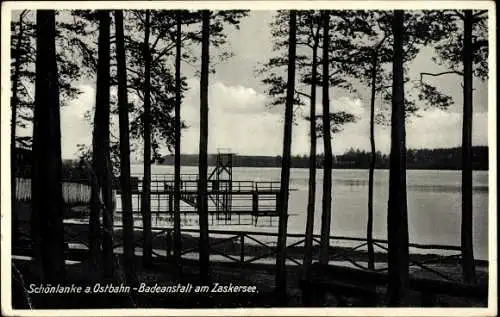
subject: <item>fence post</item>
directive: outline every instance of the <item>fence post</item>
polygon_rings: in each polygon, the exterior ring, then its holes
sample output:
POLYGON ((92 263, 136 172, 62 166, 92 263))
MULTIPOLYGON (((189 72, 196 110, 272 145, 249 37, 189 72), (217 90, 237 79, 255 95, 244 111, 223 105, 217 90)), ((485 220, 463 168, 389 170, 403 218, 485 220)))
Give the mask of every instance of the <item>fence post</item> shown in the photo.
POLYGON ((240 260, 241 264, 243 264, 245 260, 244 245, 244 234, 242 233, 240 233, 240 260))
POLYGON ((171 256, 172 246, 172 240, 171 231, 168 229, 167 228, 166 235, 166 256, 168 260, 171 256))
POLYGON ((258 199, 259 199, 257 191, 254 191, 252 194, 252 211, 256 214, 258 213, 259 209, 258 203, 258 199))

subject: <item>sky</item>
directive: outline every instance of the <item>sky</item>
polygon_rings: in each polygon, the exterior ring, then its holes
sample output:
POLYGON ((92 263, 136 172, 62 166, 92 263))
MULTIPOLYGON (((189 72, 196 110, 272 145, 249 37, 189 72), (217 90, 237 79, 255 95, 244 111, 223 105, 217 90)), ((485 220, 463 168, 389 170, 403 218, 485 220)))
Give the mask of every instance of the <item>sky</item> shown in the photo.
MULTIPOLYGON (((281 155, 282 149, 284 106, 279 106, 271 109, 265 106, 269 99, 265 92, 266 88, 255 71, 259 64, 269 59, 273 54, 272 49, 273 41, 271 37, 269 24, 272 20, 275 11, 251 11, 248 17, 242 21, 239 30, 228 27, 228 42, 225 49, 231 50, 235 56, 215 65, 216 74, 210 76, 209 99, 209 140, 208 151, 213 154, 219 148, 227 148, 241 155, 281 155)), ((443 92, 452 96, 456 104, 446 111, 433 109, 422 110, 407 122, 407 148, 432 148, 460 146, 462 121, 461 117, 462 105, 461 78, 455 74, 427 81, 434 84, 443 92)), ((336 111, 345 111, 353 113, 358 118, 356 122, 345 125, 342 132, 334 135, 332 144, 334 154, 340 154, 352 147, 369 151, 369 88, 355 83, 358 92, 354 94, 337 89, 330 89, 331 110, 336 111)), ((91 132, 90 122, 85 118, 85 114, 92 109, 95 102, 95 82, 87 80, 76 83, 83 93, 61 110, 62 158, 75 158, 77 154, 77 144, 91 144, 91 132)), ((188 78, 189 89, 181 107, 181 116, 189 128, 182 132, 181 153, 197 153, 199 136, 199 79, 195 75, 192 67, 183 65, 183 75, 188 78)), ((473 145, 488 145, 487 128, 488 88, 486 83, 474 80, 474 93, 473 145)), ((296 123, 293 127, 292 146, 292 154, 306 155, 309 151, 309 123, 302 118, 309 110, 307 106, 298 111, 296 123)), ((415 80, 420 72, 438 72, 446 70, 430 61, 434 50, 429 47, 423 49, 409 65, 409 76, 415 80)), ((385 126, 376 126, 376 144, 378 150, 388 154, 390 147, 390 128, 385 126)), ((317 105, 317 113, 321 113, 321 97, 317 105)), ((318 141, 318 152, 322 152, 322 142, 318 141)), ((169 154, 165 147, 161 153, 169 154)))

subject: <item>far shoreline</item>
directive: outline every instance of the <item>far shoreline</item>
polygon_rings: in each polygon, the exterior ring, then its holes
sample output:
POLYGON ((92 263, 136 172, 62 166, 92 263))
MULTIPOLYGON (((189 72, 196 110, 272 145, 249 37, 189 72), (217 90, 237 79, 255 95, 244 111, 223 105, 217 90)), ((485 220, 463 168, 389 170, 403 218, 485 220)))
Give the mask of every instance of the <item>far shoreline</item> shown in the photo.
MULTIPOLYGON (((428 168, 407 168, 406 171, 461 171, 461 169, 445 168, 436 168, 432 169, 428 168)), ((282 167, 278 166, 237 166, 233 165, 232 168, 257 168, 262 169, 260 168, 278 169, 282 167)), ((333 167, 333 170, 368 170, 368 167, 333 167)), ((171 164, 163 164, 153 163, 152 166, 164 166, 175 167, 171 164)), ((181 167, 196 167, 199 165, 187 164, 181 164, 181 167)), ((131 165, 143 165, 143 162, 131 162, 131 165)), ((291 169, 308 169, 308 167, 291 167, 291 169)), ((473 169, 473 171, 489 171, 489 167, 488 169, 473 169)), ((389 170, 389 168, 375 168, 375 170, 389 170)), ((216 167, 216 165, 210 165, 209 163, 208 167, 216 167)), ((317 167, 316 170, 322 170, 322 167, 317 167)))

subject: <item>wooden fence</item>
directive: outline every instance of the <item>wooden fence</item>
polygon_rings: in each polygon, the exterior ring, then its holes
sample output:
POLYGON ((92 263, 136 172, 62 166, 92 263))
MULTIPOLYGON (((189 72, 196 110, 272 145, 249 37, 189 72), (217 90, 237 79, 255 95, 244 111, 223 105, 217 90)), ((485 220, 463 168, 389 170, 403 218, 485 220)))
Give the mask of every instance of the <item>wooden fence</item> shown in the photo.
MULTIPOLYGON (((244 266, 264 260, 274 260, 277 254, 277 233, 271 232, 261 232, 234 230, 209 230, 210 241, 209 247, 212 260, 220 260, 239 263, 244 266), (233 246, 228 248, 228 244, 233 246)), ((330 262, 343 262, 352 267, 366 271, 383 272, 387 271, 387 240, 374 239, 374 246, 378 256, 384 258, 378 260, 375 269, 371 270, 367 264, 367 254, 363 254, 367 245, 366 238, 339 236, 330 236, 330 262)), ((460 246, 432 244, 424 244, 410 243, 410 268, 419 270, 441 280, 454 281, 457 277, 445 269, 433 266, 437 264, 452 263, 458 266, 461 256, 460 246)), ((305 234, 293 233, 287 233, 287 252, 286 259, 288 265, 302 265, 303 257, 303 249, 305 242, 305 234)), ((168 258, 171 254, 171 241, 167 241, 173 236, 173 228, 153 228, 153 236, 165 239, 166 250, 165 255, 156 251, 152 253, 159 259, 168 258)), ((183 249, 181 255, 185 256, 189 254, 194 255, 198 253, 199 247, 197 243, 183 249)), ((189 234, 197 237, 200 229, 182 229, 182 234, 189 234)), ((313 235, 313 248, 319 251, 320 235, 313 235)), ((142 246, 142 237, 135 241, 137 246, 142 246)), ((123 246, 121 242, 116 244, 115 248, 123 246)), ((142 227, 134 227, 134 230, 142 230, 142 227)), ((119 225, 114 228, 121 228, 119 225)))
MULTIPOLYGON (((210 260, 214 262, 227 262, 246 266, 268 264, 274 265, 277 253, 277 233, 271 232, 260 232, 236 230, 209 230, 209 242, 210 260)), ((461 279, 459 273, 461 255, 459 246, 431 244, 422 244, 410 243, 410 269, 419 271, 435 279, 447 281, 456 281, 461 279), (449 270, 450 266, 455 268, 455 272, 449 270)), ((375 270, 367 267, 366 238, 339 236, 330 236, 330 263, 346 265, 359 270, 382 273, 387 272, 387 240, 374 239, 374 245, 376 249, 376 261, 375 270)), ((87 224, 66 224, 65 242, 71 245, 68 255, 73 251, 85 257, 88 247, 87 224), (73 245, 78 243, 80 247, 73 245)), ((173 251, 172 246, 173 228, 152 227, 155 248, 153 254, 157 261, 168 261, 173 251)), ((296 266, 301 266, 303 260, 305 237, 304 233, 287 233, 286 257, 287 265, 296 266)), ((183 237, 181 255, 186 259, 196 259, 199 251, 198 239, 199 229, 187 229, 182 229, 183 237)), ((136 248, 142 248, 142 227, 136 225, 133 230, 138 233, 134 242, 136 248)), ((313 235, 313 248, 314 258, 318 255, 320 239, 319 235, 313 235)), ((121 234, 115 235, 116 242, 114 246, 115 252, 123 246, 121 234)), ((121 230, 122 226, 114 226, 115 230, 121 230)))
MULTIPOLYGON (((67 182, 63 181, 62 185, 62 189, 64 201, 68 204, 85 204, 89 203, 91 195, 91 189, 89 185, 83 183, 73 182, 67 182)), ((31 179, 23 178, 16 178, 16 197, 18 201, 29 201, 31 198, 31 179)))

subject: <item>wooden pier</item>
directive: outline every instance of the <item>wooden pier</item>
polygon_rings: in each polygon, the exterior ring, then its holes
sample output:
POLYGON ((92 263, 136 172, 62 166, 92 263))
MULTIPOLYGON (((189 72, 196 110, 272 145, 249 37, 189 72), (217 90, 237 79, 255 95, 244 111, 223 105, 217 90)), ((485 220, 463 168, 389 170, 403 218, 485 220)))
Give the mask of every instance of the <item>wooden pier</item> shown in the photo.
MULTIPOLYGON (((230 187, 221 187, 218 180, 209 180, 207 191, 209 202, 208 213, 224 223, 234 225, 249 225, 248 221, 242 221, 242 216, 252 217, 254 223, 260 220, 264 223, 273 225, 271 218, 279 217, 280 210, 278 206, 280 191, 278 182, 232 181, 230 187)), ((165 174, 161 175, 153 175, 150 198, 152 214, 170 216, 174 214, 174 186, 173 175, 165 174)), ((181 207, 179 211, 182 215, 197 214, 197 180, 190 179, 189 175, 182 175, 181 182, 181 207)), ((137 178, 133 183, 134 187, 132 192, 134 213, 140 213, 140 201, 143 194, 140 178, 137 178)), ((121 214, 121 208, 117 207, 116 213, 121 214)))
MULTIPOLYGON (((260 181, 234 180, 232 170, 232 153, 218 153, 216 165, 209 174, 207 187, 208 201, 208 212, 212 219, 212 224, 243 225, 252 225, 265 224, 269 226, 275 226, 276 222, 272 219, 280 216, 279 198, 280 192, 280 181, 260 181)), ((193 215, 198 213, 197 199, 198 185, 198 174, 182 174, 180 187, 181 199, 180 211, 174 211, 174 205, 175 183, 173 174, 152 174, 151 179, 151 191, 150 195, 151 205, 151 213, 156 215, 173 216, 174 212, 178 212, 184 215, 193 215)), ((133 175, 132 179, 133 213, 140 213, 140 200, 143 195, 142 188, 142 175, 133 175)), ((117 207, 116 213, 121 214, 121 208, 117 207)))

